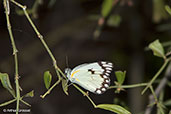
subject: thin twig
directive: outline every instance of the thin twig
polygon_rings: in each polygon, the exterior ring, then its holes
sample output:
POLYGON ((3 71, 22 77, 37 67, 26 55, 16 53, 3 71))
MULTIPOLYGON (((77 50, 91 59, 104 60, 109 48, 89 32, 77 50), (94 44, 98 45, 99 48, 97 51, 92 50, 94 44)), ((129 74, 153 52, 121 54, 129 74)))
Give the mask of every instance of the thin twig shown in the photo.
MULTIPOLYGON (((159 95, 164 88, 167 84, 168 80, 171 76, 171 62, 168 66, 167 70, 166 71, 165 75, 160 82, 160 83, 155 90, 155 93, 156 97, 159 97, 159 95)), ((151 114, 152 109, 153 111, 153 106, 149 106, 151 107, 147 107, 144 114, 151 114)), ((149 104, 153 103, 154 101, 154 96, 153 95, 149 95, 149 104)))
POLYGON ((21 102, 30 107, 31 107, 31 105, 23 100, 21 98, 20 100, 21 102))
POLYGON ((7 26, 11 41, 12 45, 14 58, 15 64, 15 76, 16 90, 16 97, 17 101, 16 110, 16 114, 18 114, 19 108, 20 94, 19 86, 19 82, 18 79, 19 81, 18 68, 18 60, 17 53, 18 51, 16 47, 13 35, 11 28, 10 19, 9 20, 9 15, 8 11, 9 13, 7 6, 7 2, 8 1, 4 0, 4 5, 6 17, 7 22, 7 26))
POLYGON ((141 94, 144 94, 146 90, 150 87, 157 78, 165 68, 170 60, 171 59, 165 59, 164 63, 159 70, 154 76, 148 84, 144 89, 141 94))
POLYGON ((11 100, 10 100, 4 103, 0 104, 0 107, 2 107, 12 103, 16 101, 18 99, 13 99, 11 100))
POLYGON ((24 13, 32 27, 36 33, 38 37, 41 41, 43 45, 47 51, 52 60, 54 68, 60 72, 65 79, 66 77, 57 65, 56 62, 56 60, 54 56, 49 48, 47 44, 44 40, 42 35, 40 33, 35 25, 31 19, 28 13, 27 12, 26 8, 28 7, 25 6, 20 4, 13 0, 10 1, 12 2, 16 5, 23 9, 24 13))
POLYGON ((51 59, 52 59, 53 65, 56 71, 58 77, 58 81, 49 89, 51 90, 49 90, 45 93, 46 95, 43 95, 42 98, 43 98, 56 86, 61 80, 60 74, 59 76, 58 74, 58 70, 61 75, 62 73, 62 75, 66 80, 66 76, 64 74, 57 65, 56 60, 54 56, 49 48, 47 44, 44 40, 42 35, 40 33, 35 25, 31 19, 28 13, 27 14, 26 6, 22 5, 17 2, 13 0, 10 1, 12 2, 19 7, 23 9, 25 15, 32 27, 40 40, 48 53, 51 59))
MULTIPOLYGON (((123 85, 119 86, 121 88, 131 88, 142 87, 147 86, 148 83, 140 83, 138 84, 127 85, 123 85)), ((109 89, 117 88, 119 87, 117 86, 110 86, 109 89)))
POLYGON ((50 94, 50 93, 55 86, 59 84, 61 80, 59 79, 55 82, 56 83, 52 85, 52 87, 47 90, 46 93, 45 93, 42 95, 40 95, 41 98, 45 98, 46 96, 46 95, 50 94))
POLYGON ((85 96, 87 97, 94 107, 95 109, 97 107, 95 103, 93 101, 89 96, 88 93, 85 92, 81 89, 75 84, 72 85, 78 90, 85 96))

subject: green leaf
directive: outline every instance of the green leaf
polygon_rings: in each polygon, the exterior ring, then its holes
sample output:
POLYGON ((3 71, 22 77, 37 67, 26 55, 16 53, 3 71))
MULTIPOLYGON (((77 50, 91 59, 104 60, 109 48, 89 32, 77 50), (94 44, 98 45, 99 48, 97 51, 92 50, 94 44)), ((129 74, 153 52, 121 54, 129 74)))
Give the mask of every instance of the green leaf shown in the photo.
POLYGON ((99 104, 101 105, 97 105, 96 108, 100 108, 103 109, 114 112, 118 114, 132 114, 124 108, 118 105, 112 104, 99 104))
POLYGON ((171 8, 167 5, 165 5, 165 9, 171 16, 171 8))
POLYGON ((0 79, 2 84, 5 89, 7 89, 15 98, 15 92, 11 85, 8 74, 6 73, 0 73, 0 79))
POLYGON ((62 86, 63 90, 67 96, 68 94, 69 96, 68 91, 68 87, 67 83, 68 81, 64 79, 62 79, 62 86))
POLYGON ((46 71, 44 74, 44 80, 45 86, 48 90, 51 84, 52 76, 49 71, 46 71))
POLYGON ((34 95, 34 90, 31 91, 25 95, 23 96, 26 97, 33 97, 34 95))
POLYGON ((167 19, 168 17, 168 15, 165 9, 165 1, 163 0, 153 0, 153 12, 152 17, 153 15, 153 21, 157 23, 163 20, 163 19, 167 19))
POLYGON ((103 17, 107 17, 111 11, 112 9, 114 0, 104 0, 102 4, 102 8, 101 13, 103 17))
POLYGON ((162 45, 157 38, 157 40, 156 40, 153 42, 149 44, 149 48, 152 50, 154 55, 156 56, 165 58, 164 52, 165 54, 164 49, 162 45))
POLYGON ((126 72, 127 71, 121 72, 123 71, 116 71, 115 73, 117 80, 120 85, 122 85, 125 80, 126 72))
POLYGON ((111 15, 107 21, 107 23, 109 26, 118 27, 120 25, 121 19, 120 15, 111 15))

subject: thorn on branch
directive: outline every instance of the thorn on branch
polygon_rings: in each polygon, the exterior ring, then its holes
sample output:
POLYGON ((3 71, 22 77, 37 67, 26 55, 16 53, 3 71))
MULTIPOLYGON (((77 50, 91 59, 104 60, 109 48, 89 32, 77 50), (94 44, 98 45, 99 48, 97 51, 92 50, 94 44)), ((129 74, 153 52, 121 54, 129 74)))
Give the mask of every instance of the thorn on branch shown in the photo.
POLYGON ((53 62, 53 66, 54 66, 56 70, 57 68, 56 63, 57 63, 55 59, 53 62))
POLYGON ((17 51, 19 50, 15 49, 14 48, 13 55, 17 55, 15 54, 19 52, 17 51))
POLYGON ((40 34, 38 34, 38 38, 43 39, 43 36, 40 34))
POLYGON ((15 80, 19 80, 19 75, 15 75, 15 80))
POLYGON ((23 10, 26 10, 27 6, 23 6, 23 10))

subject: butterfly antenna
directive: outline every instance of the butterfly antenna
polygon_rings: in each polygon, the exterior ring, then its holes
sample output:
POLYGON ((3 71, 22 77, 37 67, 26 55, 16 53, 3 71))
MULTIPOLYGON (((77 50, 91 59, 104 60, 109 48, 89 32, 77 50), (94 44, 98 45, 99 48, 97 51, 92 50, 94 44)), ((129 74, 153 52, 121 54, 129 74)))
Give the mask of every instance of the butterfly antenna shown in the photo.
POLYGON ((68 69, 69 67, 68 56, 66 56, 66 65, 68 69))

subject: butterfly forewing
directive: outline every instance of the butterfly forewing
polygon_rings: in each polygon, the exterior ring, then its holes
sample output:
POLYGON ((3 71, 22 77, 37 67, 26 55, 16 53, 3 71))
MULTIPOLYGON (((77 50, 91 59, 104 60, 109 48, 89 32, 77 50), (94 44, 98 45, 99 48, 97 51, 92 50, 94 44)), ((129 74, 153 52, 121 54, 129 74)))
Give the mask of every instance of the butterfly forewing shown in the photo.
POLYGON ((113 67, 113 64, 109 62, 102 61, 98 62, 94 62, 94 63, 80 65, 74 68, 71 73, 71 77, 69 78, 74 78, 74 81, 71 82, 76 83, 82 87, 92 92, 97 94, 101 94, 105 92, 109 86, 110 84, 110 79, 109 77, 113 67))

